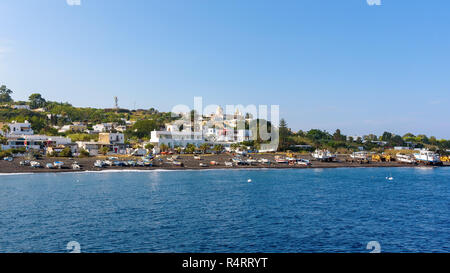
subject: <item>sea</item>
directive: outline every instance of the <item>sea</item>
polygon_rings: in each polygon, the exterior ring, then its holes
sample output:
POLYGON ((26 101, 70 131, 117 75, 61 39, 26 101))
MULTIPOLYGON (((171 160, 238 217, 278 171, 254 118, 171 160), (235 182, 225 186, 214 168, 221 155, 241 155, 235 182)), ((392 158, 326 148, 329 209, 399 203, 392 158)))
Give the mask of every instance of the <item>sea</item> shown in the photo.
POLYGON ((0 175, 0 253, 63 253, 72 252, 95 253, 200 253, 218 252, 231 253, 358 253, 381 252, 395 253, 414 252, 450 252, 450 168, 338 168, 334 169, 263 169, 168 171, 161 170, 141 171, 113 171, 76 173, 18 174, 0 175))

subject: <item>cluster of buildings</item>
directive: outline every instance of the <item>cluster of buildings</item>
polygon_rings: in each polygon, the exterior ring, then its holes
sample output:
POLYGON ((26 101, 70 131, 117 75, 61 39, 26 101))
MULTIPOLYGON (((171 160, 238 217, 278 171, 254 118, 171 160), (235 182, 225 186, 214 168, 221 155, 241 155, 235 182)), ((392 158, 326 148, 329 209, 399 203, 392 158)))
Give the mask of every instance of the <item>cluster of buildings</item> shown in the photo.
MULTIPOLYGON (((31 124, 27 121, 20 123, 15 121, 10 123, 0 123, 0 134, 6 138, 6 143, 1 145, 2 150, 25 148, 27 150, 37 150, 46 154, 53 153, 57 153, 68 147, 71 149, 73 155, 77 156, 83 149, 93 156, 98 155, 105 151, 105 146, 110 154, 135 154, 139 155, 148 152, 144 149, 132 149, 129 145, 125 144, 124 132, 127 128, 129 121, 122 125, 115 123, 103 123, 94 125, 89 131, 87 124, 81 122, 77 122, 57 128, 59 133, 72 132, 76 132, 92 134, 98 134, 98 141, 79 141, 73 142, 70 138, 61 136, 51 136, 34 134, 31 124)), ((185 147, 190 143, 198 147, 205 143, 213 145, 222 145, 226 148, 229 148, 231 144, 252 140, 252 131, 243 125, 251 123, 252 119, 246 118, 237 110, 234 115, 225 115, 222 108, 219 106, 215 113, 205 116, 197 117, 196 121, 192 123, 190 118, 177 120, 172 123, 166 124, 164 130, 155 131, 149 132, 150 136, 150 143, 154 145, 157 150, 163 144, 170 148, 185 147)))
POLYGON ((224 114, 223 109, 219 106, 215 113, 206 116, 199 116, 192 122, 190 112, 184 115, 189 118, 179 120, 165 125, 165 130, 153 131, 151 133, 150 143, 158 147, 164 144, 171 148, 178 147, 185 147, 189 144, 199 146, 205 143, 213 145, 219 144, 228 147, 232 144, 252 140, 252 130, 246 129, 243 125, 248 124, 253 120, 250 118, 245 118, 237 109, 234 115, 224 114))
MULTIPOLYGON (((1 150, 18 149, 22 149, 40 151, 46 154, 49 154, 55 152, 59 152, 68 147, 69 147, 74 155, 78 155, 82 149, 94 156, 100 154, 107 146, 109 153, 117 154, 127 154, 136 153, 136 150, 128 147, 125 143, 125 138, 123 133, 115 133, 103 131, 98 133, 98 141, 93 142, 81 141, 73 142, 69 137, 40 135, 35 134, 29 122, 27 121, 21 123, 17 122, 7 123, 0 123, 0 134, 6 138, 6 144, 1 145, 1 150)), ((75 131, 84 129, 83 125, 78 124, 68 125, 68 127, 75 131)))

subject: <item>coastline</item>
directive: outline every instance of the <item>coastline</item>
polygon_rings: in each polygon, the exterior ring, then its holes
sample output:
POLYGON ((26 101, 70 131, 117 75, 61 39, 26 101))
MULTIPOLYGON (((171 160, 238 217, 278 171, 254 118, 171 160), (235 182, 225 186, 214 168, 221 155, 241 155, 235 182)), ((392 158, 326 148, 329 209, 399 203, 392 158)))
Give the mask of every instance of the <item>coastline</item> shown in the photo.
MULTIPOLYGON (((75 158, 76 159, 60 158, 45 158, 37 161, 43 166, 47 163, 58 161, 64 162, 64 167, 60 169, 51 169, 41 168, 35 169, 28 166, 20 166, 21 158, 17 158, 12 162, 0 161, 0 174, 25 174, 48 173, 81 173, 96 172, 94 173, 129 172, 170 171, 183 170, 197 171, 200 170, 266 170, 275 169, 279 170, 288 169, 319 169, 342 168, 381 168, 402 167, 406 168, 429 167, 434 166, 417 165, 395 162, 373 162, 361 164, 356 162, 347 162, 344 156, 340 156, 336 162, 325 162, 311 161, 312 166, 304 166, 300 165, 290 166, 287 164, 279 164, 274 162, 274 158, 274 154, 266 155, 252 155, 254 159, 266 158, 272 161, 273 163, 269 165, 260 163, 250 166, 241 166, 225 167, 224 162, 229 160, 234 156, 227 154, 219 155, 203 155, 201 160, 195 160, 192 155, 180 155, 179 161, 183 163, 184 167, 175 166, 166 159, 171 156, 162 157, 163 163, 157 163, 152 167, 120 167, 116 166, 101 168, 97 168, 93 166, 94 162, 99 159, 105 159, 105 157, 75 158), (70 168, 71 164, 76 161, 82 166, 82 170, 74 170, 70 168), (208 163, 215 160, 220 165, 213 166, 208 163), (208 167, 199 167, 200 162, 208 164, 208 167)), ((127 157, 122 160, 137 160, 137 158, 133 158, 127 157)), ((450 164, 444 162, 444 165, 439 167, 450 167, 450 164)), ((301 156, 302 158, 311 159, 311 156, 301 156)))

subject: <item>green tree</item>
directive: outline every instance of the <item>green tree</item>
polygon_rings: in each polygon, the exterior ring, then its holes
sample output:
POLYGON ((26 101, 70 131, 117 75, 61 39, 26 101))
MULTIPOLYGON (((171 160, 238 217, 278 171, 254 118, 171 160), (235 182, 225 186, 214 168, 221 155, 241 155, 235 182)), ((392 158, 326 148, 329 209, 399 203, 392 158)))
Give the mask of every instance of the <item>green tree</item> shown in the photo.
POLYGON ((217 153, 221 153, 224 149, 223 145, 217 144, 219 145, 215 145, 213 148, 213 150, 217 153))
POLYGON ((59 154, 60 157, 72 157, 72 152, 70 147, 67 147, 63 149, 59 154))
POLYGON ((346 139, 347 138, 343 135, 341 133, 340 129, 337 129, 333 135, 333 140, 338 141, 345 141, 346 139))
POLYGON ((202 143, 204 144, 201 144, 199 148, 200 148, 200 150, 204 153, 208 152, 207 151, 210 147, 210 145, 206 143, 202 143))
POLYGON ((196 146, 193 144, 187 144, 186 149, 185 147, 185 152, 189 154, 191 154, 195 152, 196 150, 196 146))
POLYGON ((154 145, 150 143, 146 144, 144 148, 148 150, 152 150, 154 147, 154 145))
POLYGON ((46 103, 46 100, 41 96, 42 95, 38 93, 34 93, 29 96, 29 104, 32 109, 40 108, 45 107, 46 103))
POLYGON ((87 150, 83 149, 81 149, 79 153, 79 157, 82 158, 91 156, 90 155, 90 154, 87 150))
POLYGON ((145 120, 140 120, 136 122, 128 133, 139 138, 149 137, 152 131, 158 129, 159 127, 157 123, 153 120, 147 119, 145 120))
POLYGON ((169 150, 169 146, 165 144, 161 144, 159 147, 162 152, 165 152, 169 150))
POLYGON ((289 145, 288 143, 288 139, 290 132, 289 128, 286 126, 288 126, 287 122, 283 119, 280 120, 279 129, 279 149, 283 151, 287 149, 288 149, 289 145))
POLYGON ((3 103, 8 102, 12 102, 11 93, 12 95, 13 91, 9 89, 4 85, 3 85, 1 86, 0 87, 0 102, 3 103))
POLYGON ((107 155, 110 149, 106 146, 104 146, 100 149, 100 153, 103 155, 107 155))

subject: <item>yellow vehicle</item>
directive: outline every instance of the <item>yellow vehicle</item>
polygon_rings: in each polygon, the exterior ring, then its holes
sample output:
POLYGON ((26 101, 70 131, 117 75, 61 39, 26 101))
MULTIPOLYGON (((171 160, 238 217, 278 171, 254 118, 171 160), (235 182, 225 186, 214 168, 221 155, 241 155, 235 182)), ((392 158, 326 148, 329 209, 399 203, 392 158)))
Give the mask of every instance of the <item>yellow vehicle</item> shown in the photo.
POLYGON ((378 155, 372 155, 372 161, 377 162, 382 162, 383 161, 382 156, 378 155))
POLYGON ((444 156, 440 157, 440 160, 443 162, 450 162, 450 156, 444 156))
POLYGON ((291 151, 289 149, 286 153, 286 157, 288 157, 295 158, 295 154, 291 151))
POLYGON ((377 162, 389 162, 393 161, 393 158, 389 155, 372 155, 372 161, 377 162))

